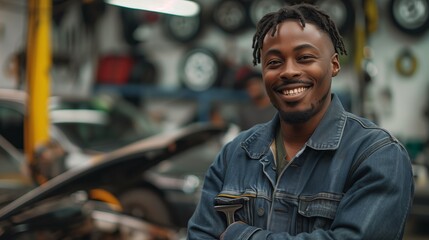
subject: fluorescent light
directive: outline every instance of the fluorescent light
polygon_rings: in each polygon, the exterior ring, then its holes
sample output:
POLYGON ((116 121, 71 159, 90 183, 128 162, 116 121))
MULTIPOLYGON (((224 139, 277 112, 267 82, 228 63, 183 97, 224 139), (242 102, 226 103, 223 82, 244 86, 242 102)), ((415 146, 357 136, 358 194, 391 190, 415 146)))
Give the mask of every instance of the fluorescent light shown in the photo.
POLYGON ((182 16, 188 16, 188 17, 196 15, 200 11, 200 7, 196 2, 184 0, 106 0, 107 3, 110 4, 123 7, 135 9, 144 10, 162 13, 175 15, 182 16))

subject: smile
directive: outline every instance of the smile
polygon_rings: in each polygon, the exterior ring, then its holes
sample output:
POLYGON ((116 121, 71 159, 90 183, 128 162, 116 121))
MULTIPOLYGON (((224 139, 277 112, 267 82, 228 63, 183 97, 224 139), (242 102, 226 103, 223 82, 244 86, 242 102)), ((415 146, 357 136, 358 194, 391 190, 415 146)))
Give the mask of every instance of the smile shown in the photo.
POLYGON ((300 87, 298 88, 286 90, 283 90, 282 93, 283 95, 290 96, 297 95, 303 92, 309 88, 307 87, 300 87))

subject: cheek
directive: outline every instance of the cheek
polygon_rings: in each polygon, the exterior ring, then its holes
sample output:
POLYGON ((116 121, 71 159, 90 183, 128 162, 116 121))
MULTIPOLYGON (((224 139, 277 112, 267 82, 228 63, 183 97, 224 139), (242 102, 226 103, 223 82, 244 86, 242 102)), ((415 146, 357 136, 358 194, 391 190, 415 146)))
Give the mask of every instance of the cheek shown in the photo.
POLYGON ((263 86, 264 90, 263 88, 264 93, 266 93, 268 95, 272 95, 273 84, 276 82, 273 80, 272 79, 274 78, 270 78, 266 76, 265 76, 263 80, 263 86))
POLYGON ((332 74, 331 65, 327 65, 325 66, 320 66, 316 67, 311 71, 314 78, 315 80, 316 78, 318 82, 317 83, 318 85, 322 85, 326 84, 326 82, 330 81, 332 77, 332 74))
POLYGON ((272 91, 273 87, 273 82, 271 81, 264 81, 264 89, 265 93, 269 95, 271 94, 273 90, 272 91))
POLYGON ((277 77, 276 73, 272 71, 263 71, 263 80, 265 87, 269 87, 271 85, 276 81, 277 77))

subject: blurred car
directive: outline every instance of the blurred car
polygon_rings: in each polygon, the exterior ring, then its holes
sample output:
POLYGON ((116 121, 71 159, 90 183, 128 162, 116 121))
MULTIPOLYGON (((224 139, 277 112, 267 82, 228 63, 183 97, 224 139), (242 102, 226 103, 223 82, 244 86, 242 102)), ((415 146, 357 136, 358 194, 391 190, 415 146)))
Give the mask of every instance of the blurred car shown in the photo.
MULTIPOLYGON (((204 179, 205 174, 208 168, 219 153, 222 146, 238 133, 238 128, 233 125, 225 126, 218 126, 207 124, 213 130, 207 131, 194 132, 194 137, 201 138, 200 143, 191 147, 185 151, 183 151, 179 154, 172 155, 159 164, 151 171, 147 171, 143 176, 146 181, 163 190, 163 194, 170 206, 172 206, 171 212, 173 213, 174 224, 179 227, 186 228, 189 219, 193 213, 199 200, 204 179)), ((138 202, 139 198, 130 198, 131 202, 138 202)), ((198 127, 198 124, 188 126, 191 128, 198 127)))
MULTIPOLYGON (((63 239, 67 237, 74 239, 123 239, 179 239, 179 228, 150 220, 146 220, 127 214, 127 205, 119 201, 99 201, 90 194, 94 189, 103 190, 107 193, 112 193, 114 197, 120 191, 136 184, 141 184, 145 181, 143 175, 161 162, 172 159, 200 146, 211 136, 220 133, 222 129, 209 125, 194 125, 175 131, 150 137, 118 149, 109 154, 96 156, 87 164, 69 170, 51 179, 42 185, 33 189, 0 209, 0 239, 35 239, 35 236, 42 236, 46 239, 63 239)), ((152 210, 155 214, 162 214, 156 207, 157 201, 150 202, 152 210)), ((146 195, 141 195, 139 200, 152 199, 146 195)), ((22 165, 20 161, 16 161, 12 165, 22 165)))
MULTIPOLYGON (((50 130, 49 128, 51 138, 60 144, 63 149, 69 154, 67 164, 68 167, 81 163, 86 156, 113 150, 133 142, 161 132, 161 129, 147 116, 133 106, 120 98, 105 94, 101 94, 93 97, 80 97, 54 96, 49 98, 50 130)), ((26 113, 26 107, 27 95, 25 91, 10 89, 0 89, 0 133, 12 144, 21 151, 24 151, 24 120, 26 113)))
MULTIPOLYGON (((37 187, 0 209, 0 239, 25 239, 19 237, 25 237, 43 234, 53 236, 49 239, 61 239, 68 234, 78 239, 77 233, 86 233, 82 236, 94 235, 94 231, 101 235, 111 234, 120 230, 127 234, 138 231, 147 231, 140 234, 160 234, 155 238, 133 238, 137 239, 174 239, 181 236, 177 215, 183 211, 181 207, 186 205, 186 201, 176 201, 175 197, 180 196, 177 192, 197 193, 199 188, 199 180, 194 179, 188 182, 183 176, 189 174, 186 170, 194 163, 200 171, 193 171, 200 179, 224 140, 225 128, 208 124, 195 124, 183 128, 149 137, 117 149, 108 154, 93 157, 89 163, 69 170, 53 178, 41 186, 37 187), (165 181, 162 185, 170 187, 164 189, 160 196, 166 195, 166 199, 154 199, 154 192, 138 187, 143 185, 150 186, 152 181, 156 182, 165 181), (91 193, 94 189, 101 190, 111 194, 116 201, 100 201, 107 204, 99 204, 96 198, 91 193), (165 212, 160 205, 164 200, 170 211, 165 212), (140 211, 152 216, 139 216, 131 211, 140 211), (134 197, 124 201, 123 192, 134 197), (181 164, 182 168, 172 166, 181 164), (115 207, 108 207, 115 204, 119 205, 115 207), (163 214, 168 219, 162 219, 163 214), (152 177, 158 173, 159 177, 152 177)), ((191 194, 191 205, 196 202, 197 195, 191 194)), ((22 163, 15 161, 13 165, 22 163)))
POLYGON ((187 222, 194 211, 199 200, 200 194, 205 173, 223 145, 229 138, 229 127, 214 125, 210 123, 195 123, 174 131, 165 132, 139 141, 122 148, 123 154, 129 156, 129 158, 134 158, 132 151, 156 144, 162 145, 160 142, 164 142, 164 147, 170 151, 159 164, 153 166, 150 170, 140 174, 137 170, 133 169, 134 172, 127 172, 119 171, 124 180, 120 188, 111 190, 119 199, 124 209, 128 214, 145 219, 149 219, 154 222, 164 225, 186 229, 187 222), (171 143, 168 139, 177 139, 177 133, 181 134, 180 140, 171 143))
POLYGON ((13 147, 9 142, 0 135, 0 208, 23 194, 27 192, 35 187, 35 185, 32 181, 29 176, 26 168, 24 164, 24 155, 13 147))
MULTIPOLYGON (((124 176, 122 186, 112 190, 124 206, 124 210, 127 214, 152 221, 156 223, 168 226, 174 226, 185 228, 188 220, 194 210, 199 199, 200 190, 205 171, 213 160, 230 132, 230 128, 223 126, 213 127, 216 131, 195 131, 194 136, 201 135, 205 136, 195 146, 180 154, 171 154, 158 165, 143 174, 135 173, 124 176)), ((51 120, 51 134, 67 151, 88 154, 103 152, 108 152, 126 146, 131 146, 142 141, 152 141, 157 132, 161 132, 158 127, 151 128, 151 123, 144 117, 139 117, 137 111, 126 104, 118 104, 119 101, 110 102, 109 97, 105 96, 97 101, 67 100, 60 98, 51 98, 51 108, 50 112, 51 120), (129 126, 130 119, 140 124, 140 129, 135 129, 129 134, 123 134, 125 127, 129 126), (118 113, 109 112, 126 112, 122 116, 122 121, 119 116, 108 121, 110 115, 122 115, 118 113), (114 105, 122 106, 114 111, 114 105), (119 141, 107 140, 112 138, 119 141)), ((14 124, 18 131, 22 131, 22 120, 25 109, 25 95, 17 100, 17 94, 12 93, 8 96, 0 91, 0 119, 3 129, 14 124), (8 121, 3 120, 5 116, 9 116, 8 121), (15 96, 15 101, 9 100, 15 96), (20 121, 13 121, 12 118, 20 121)), ((69 163, 68 166, 78 166, 79 164, 69 163)), ((199 129, 196 125, 188 127, 199 129)))

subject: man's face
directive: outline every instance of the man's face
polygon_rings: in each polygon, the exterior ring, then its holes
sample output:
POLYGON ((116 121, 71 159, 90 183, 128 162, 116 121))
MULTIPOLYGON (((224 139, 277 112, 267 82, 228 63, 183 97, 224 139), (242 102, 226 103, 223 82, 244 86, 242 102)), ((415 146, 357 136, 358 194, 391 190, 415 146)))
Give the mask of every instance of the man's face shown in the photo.
POLYGON ((328 34, 318 29, 315 25, 307 23, 303 29, 297 20, 288 20, 279 24, 275 35, 273 37, 269 31, 265 37, 261 51, 261 61, 263 77, 267 93, 273 105, 279 110, 281 118, 287 122, 292 123, 303 123, 314 117, 320 119, 328 107, 330 102, 330 97, 331 79, 340 71, 340 65, 332 43, 328 34))

